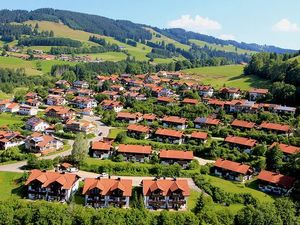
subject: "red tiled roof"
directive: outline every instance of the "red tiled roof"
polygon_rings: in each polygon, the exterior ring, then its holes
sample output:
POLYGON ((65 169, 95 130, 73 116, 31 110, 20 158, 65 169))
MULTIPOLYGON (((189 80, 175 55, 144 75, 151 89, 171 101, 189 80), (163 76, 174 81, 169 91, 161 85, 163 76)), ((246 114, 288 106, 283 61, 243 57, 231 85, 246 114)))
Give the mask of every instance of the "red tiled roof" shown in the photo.
POLYGON ((92 150, 101 150, 110 151, 112 147, 111 143, 102 141, 94 141, 92 144, 92 150))
POLYGON ((118 153, 130 153, 143 154, 147 154, 147 155, 151 154, 152 150, 152 148, 151 146, 137 145, 132 145, 120 144, 118 149, 118 153))
POLYGON ((157 100, 163 102, 167 102, 172 103, 170 102, 175 102, 175 99, 174 99, 170 97, 165 97, 161 96, 163 97, 158 97, 157 100))
POLYGON ((236 93, 240 91, 240 89, 239 88, 229 87, 224 87, 219 90, 221 93, 236 93))
POLYGON ((68 173, 64 174, 56 172, 52 172, 48 171, 44 172, 36 169, 31 171, 29 177, 26 182, 25 185, 29 185, 32 182, 36 180, 42 183, 42 187, 47 187, 53 183, 56 182, 62 185, 62 188, 68 190, 72 188, 72 187, 79 178, 80 177, 75 174, 70 174, 68 173))
POLYGON ((144 120, 155 120, 156 119, 156 115, 154 114, 144 114, 143 117, 144 120))
POLYGON ((113 107, 122 106, 122 103, 120 101, 108 100, 103 100, 101 103, 102 106, 112 106, 113 107))
POLYGON ((248 128, 253 128, 255 125, 255 123, 246 121, 239 120, 235 119, 231 124, 231 126, 239 127, 248 128))
POLYGON ((280 124, 265 122, 261 122, 263 123, 259 126, 262 128, 271 130, 275 130, 280 131, 287 132, 291 130, 291 127, 288 125, 280 124))
POLYGON ((188 196, 190 195, 190 191, 187 180, 185 179, 178 179, 174 180, 166 179, 162 179, 160 180, 142 180, 143 191, 143 195, 145 196, 149 196, 151 193, 155 191, 160 190, 162 195, 165 196, 170 196, 172 192, 174 192, 181 189, 183 196, 188 196))
POLYGON ((163 123, 164 122, 172 123, 185 124, 187 120, 186 118, 182 118, 175 116, 164 116, 162 119, 163 123))
POLYGON ((209 99, 208 102, 208 104, 213 105, 215 105, 223 107, 225 103, 224 101, 216 99, 209 99))
POLYGON ((274 172, 263 170, 259 173, 259 174, 257 178, 260 180, 264 181, 281 186, 282 187, 289 189, 293 187, 295 180, 295 178, 293 177, 288 176, 284 175, 274 172))
POLYGON ((172 150, 161 150, 159 156, 161 158, 173 159, 186 160, 193 160, 193 151, 188 151, 172 150))
POLYGON ((96 189, 100 190, 100 194, 103 196, 110 196, 113 191, 118 189, 122 191, 123 192, 123 196, 128 197, 130 197, 132 193, 132 180, 126 179, 116 179, 100 178, 102 179, 96 178, 86 178, 84 182, 84 186, 83 189, 82 194, 88 194, 88 192, 96 188, 96 189))
POLYGON ((183 136, 183 132, 175 130, 169 129, 162 129, 160 128, 156 130, 155 134, 158 135, 173 137, 181 138, 183 136))
POLYGON ((117 114, 117 118, 125 118, 132 119, 136 119, 141 116, 143 116, 139 113, 135 113, 125 112, 120 112, 117 114))
POLYGON ((194 122, 197 123, 211 125, 217 125, 221 122, 220 121, 219 119, 214 119, 209 117, 205 118, 203 118, 199 117, 195 119, 194 122))
POLYGON ((204 140, 208 138, 208 134, 205 132, 198 132, 194 131, 191 135, 191 138, 200 139, 204 139, 204 140))
POLYGON ((128 131, 133 131, 143 133, 148 133, 150 132, 150 128, 147 126, 132 124, 127 127, 128 131))
POLYGON ((249 89, 249 93, 266 94, 268 93, 268 89, 260 89, 254 88, 250 90, 249 89))
POLYGON ((279 148, 282 152, 289 154, 295 154, 300 152, 300 147, 289 145, 281 143, 280 144, 276 142, 274 142, 270 147, 270 149, 276 146, 277 144, 279 148))
POLYGON ((225 138, 225 142, 236 144, 237 144, 250 147, 254 147, 257 141, 253 139, 243 137, 233 136, 229 136, 225 138))
POLYGON ((245 174, 250 171, 250 166, 236 162, 231 161, 223 159, 219 159, 215 162, 214 166, 217 167, 228 170, 239 173, 244 174, 245 174))
POLYGON ((187 98, 183 99, 182 103, 187 104, 198 104, 199 102, 199 100, 195 99, 194 99, 187 98))

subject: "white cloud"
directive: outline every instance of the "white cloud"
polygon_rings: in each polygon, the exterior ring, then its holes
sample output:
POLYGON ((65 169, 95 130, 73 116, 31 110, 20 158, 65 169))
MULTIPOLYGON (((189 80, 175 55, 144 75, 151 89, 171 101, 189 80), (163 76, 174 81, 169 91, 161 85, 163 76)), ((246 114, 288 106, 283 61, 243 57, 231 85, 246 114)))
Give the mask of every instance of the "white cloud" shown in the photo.
POLYGON ((273 31, 282 32, 296 32, 300 30, 300 29, 297 23, 294 23, 289 20, 285 18, 279 21, 274 25, 273 25, 272 29, 273 31))
POLYGON ((182 15, 179 19, 173 20, 168 22, 168 26, 171 28, 182 28, 186 30, 197 32, 205 34, 210 34, 212 31, 221 30, 222 27, 220 23, 216 21, 210 19, 206 17, 203 17, 199 15, 196 15, 194 19, 191 15, 182 15))
POLYGON ((222 34, 217 37, 224 40, 236 40, 234 35, 230 34, 222 34))

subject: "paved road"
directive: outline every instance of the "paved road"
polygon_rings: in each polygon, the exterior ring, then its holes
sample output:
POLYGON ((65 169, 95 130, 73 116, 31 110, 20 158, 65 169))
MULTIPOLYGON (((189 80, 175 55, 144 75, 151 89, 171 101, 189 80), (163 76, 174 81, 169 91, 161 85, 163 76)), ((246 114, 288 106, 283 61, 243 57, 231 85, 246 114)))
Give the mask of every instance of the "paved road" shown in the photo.
POLYGON ((101 140, 109 135, 109 133, 110 129, 112 128, 107 126, 101 122, 99 117, 95 116, 83 116, 83 120, 85 120, 91 122, 95 124, 96 128, 94 132, 95 136, 91 141, 94 141, 101 140), (100 135, 98 134, 103 133, 100 135))
POLYGON ((194 157, 194 159, 196 159, 199 163, 201 165, 205 165, 209 163, 215 163, 215 160, 209 160, 197 157, 194 157))

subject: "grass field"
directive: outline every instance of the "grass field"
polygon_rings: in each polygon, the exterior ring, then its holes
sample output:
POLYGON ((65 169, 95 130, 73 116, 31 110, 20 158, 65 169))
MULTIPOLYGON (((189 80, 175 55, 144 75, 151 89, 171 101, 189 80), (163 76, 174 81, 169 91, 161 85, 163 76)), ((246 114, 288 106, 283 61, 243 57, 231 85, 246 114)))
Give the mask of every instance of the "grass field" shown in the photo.
POLYGON ((11 125, 18 124, 23 125, 24 123, 25 122, 21 119, 25 117, 23 117, 11 114, 12 113, 1 113, 0 116, 0 126, 7 125, 11 125))
POLYGON ((92 57, 92 59, 96 60, 96 59, 100 60, 109 61, 115 61, 113 62, 125 60, 127 57, 127 55, 125 53, 121 52, 106 52, 104 53, 88 54, 79 54, 82 56, 88 56, 92 57))
POLYGON ((3 99, 8 99, 12 98, 12 94, 7 94, 1 91, 0 92, 0 100, 3 99))
POLYGON ((264 202, 273 202, 274 200, 271 196, 264 193, 260 191, 247 187, 243 184, 226 180, 216 177, 208 175, 204 175, 209 181, 209 183, 217 187, 218 187, 227 192, 234 193, 248 193, 257 198, 259 201, 264 202))
POLYGON ((19 180, 22 176, 22 174, 20 173, 4 172, 0 172, 0 200, 6 199, 12 196, 18 196, 18 187, 19 189, 21 185, 22 184, 18 183, 18 178, 19 180))
POLYGON ((230 45, 222 45, 224 46, 217 44, 213 44, 198 40, 192 39, 188 40, 192 43, 196 44, 197 46, 202 47, 207 46, 212 49, 219 50, 227 52, 233 52, 239 54, 253 54, 258 52, 243 49, 239 48, 234 47, 236 46, 230 45))
POLYGON ((116 138, 116 137, 120 132, 127 131, 125 129, 119 128, 114 128, 110 129, 108 136, 108 138, 116 138))
POLYGON ((243 90, 248 90, 253 87, 268 87, 269 82, 258 77, 253 75, 249 75, 247 76, 243 75, 243 65, 226 65, 228 66, 205 67, 196 68, 184 70, 182 71, 186 74, 185 79, 195 80, 198 82, 205 84, 209 84, 217 88, 219 88, 225 85, 229 87, 237 87, 243 90))

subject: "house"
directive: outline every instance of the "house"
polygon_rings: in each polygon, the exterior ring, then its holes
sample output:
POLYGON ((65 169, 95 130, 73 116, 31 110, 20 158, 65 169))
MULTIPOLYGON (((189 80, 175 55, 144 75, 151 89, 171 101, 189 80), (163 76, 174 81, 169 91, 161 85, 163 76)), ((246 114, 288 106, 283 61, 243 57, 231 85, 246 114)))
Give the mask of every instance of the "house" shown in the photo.
POLYGON ((36 107, 40 106, 42 104, 40 100, 38 99, 26 99, 24 103, 27 105, 31 106, 36 107))
POLYGON ((71 83, 65 80, 60 80, 55 83, 55 84, 57 88, 66 89, 66 88, 70 88, 71 84, 71 83))
POLYGON ((241 120, 235 119, 231 124, 232 127, 234 127, 242 129, 251 129, 255 127, 255 123, 241 120))
POLYGON ((60 119, 61 120, 66 121, 75 117, 75 113, 74 110, 67 108, 63 106, 51 106, 53 107, 48 107, 45 111, 47 117, 51 117, 60 119))
POLYGON ((73 82, 73 87, 81 89, 88 89, 89 88, 89 84, 85 81, 77 81, 73 82))
POLYGON ((113 91, 111 91, 107 90, 100 93, 106 95, 112 100, 116 100, 121 96, 117 93, 119 92, 113 91))
POLYGON ((249 99, 250 101, 254 101, 258 99, 259 98, 265 97, 269 92, 268 89, 260 89, 254 88, 250 90, 249 91, 249 99))
POLYGON ((157 74, 158 77, 163 77, 175 80, 179 80, 182 76, 182 73, 178 71, 174 72, 164 71, 159 71, 157 74))
POLYGON ((300 147, 289 145, 281 143, 274 142, 269 148, 270 149, 274 148, 274 147, 278 146, 278 147, 283 153, 286 160, 288 160, 290 156, 295 154, 300 153, 300 147))
POLYGON ((213 98, 207 98, 209 99, 205 98, 207 99, 203 99, 207 104, 208 105, 212 107, 217 111, 219 111, 219 110, 224 108, 225 102, 221 100, 213 98))
POLYGON ((48 127, 50 127, 49 123, 48 123, 41 119, 37 117, 32 117, 26 121, 25 128, 27 130, 35 132, 41 132, 45 131, 48 127))
POLYGON ((77 108, 82 109, 89 108, 93 108, 97 107, 97 103, 95 99, 88 97, 84 97, 79 96, 75 97, 72 101, 72 102, 77 108))
POLYGON ((126 123, 132 124, 140 122, 142 119, 142 114, 140 113, 135 113, 123 112, 119 112, 117 115, 116 119, 123 122, 128 122, 126 123))
POLYGON ((166 127, 173 127, 177 129, 183 130, 187 128, 187 123, 186 125, 187 120, 186 118, 182 118, 175 116, 165 116, 162 118, 163 126, 166 127))
POLYGON ((233 136, 227 136, 224 141, 227 143, 229 143, 231 147, 237 147, 238 149, 242 149, 246 151, 248 151, 252 149, 256 145, 257 141, 253 139, 243 137, 233 136))
POLYGON ((5 150, 12 147, 19 146, 23 145, 25 142, 25 137, 20 134, 19 132, 7 131, 1 131, 0 129, 0 148, 1 150, 5 150))
POLYGON ((206 143, 206 142, 208 138, 208 133, 204 132, 194 131, 193 133, 192 131, 191 138, 190 136, 191 140, 196 140, 199 144, 199 142, 202 143, 206 143))
POLYGON ((11 104, 11 100, 7 99, 3 99, 5 100, 0 100, 0 112, 5 112, 9 104, 10 105, 11 104))
POLYGON ((132 137, 139 139, 145 139, 149 138, 150 131, 150 127, 141 125, 131 124, 127 127, 127 134, 132 137))
POLYGON ((94 114, 93 109, 91 108, 83 108, 85 109, 80 109, 78 112, 79 114, 89 116, 93 116, 94 114))
POLYGON ((63 96, 65 94, 65 90, 63 89, 55 88, 51 88, 53 89, 49 89, 48 92, 49 93, 55 95, 63 96))
POLYGON ((190 194, 190 190, 186 179, 156 179, 152 180, 148 179, 144 179, 142 182, 144 201, 145 208, 154 210, 159 209, 176 209, 174 210, 182 209, 182 210, 187 208, 187 201, 190 194))
POLYGON ((21 106, 17 103, 9 103, 6 108, 6 112, 13 113, 15 113, 19 111, 20 107, 21 106))
POLYGON ((46 100, 46 104, 50 106, 62 105, 66 104, 66 102, 65 98, 59 95, 48 95, 46 100))
POLYGON ((102 178, 87 178, 84 180, 84 184, 82 193, 85 197, 85 206, 91 206, 95 208, 103 208, 111 206, 123 208, 129 208, 129 204, 130 198, 132 194, 132 180, 119 178, 115 179, 109 178, 102 178))
POLYGON ((199 129, 200 128, 210 127, 213 126, 218 126, 220 122, 220 120, 219 119, 215 119, 210 117, 198 117, 194 120, 195 128, 199 129))
POLYGON ((27 105, 21 105, 18 112, 19 114, 24 115, 32 116, 37 115, 38 111, 38 108, 27 105))
POLYGON ((229 87, 224 87, 220 89, 219 92, 222 95, 226 98, 231 99, 236 99, 240 97, 240 90, 239 88, 229 87))
POLYGON ((63 142, 59 140, 54 137, 49 135, 45 135, 40 133, 34 133, 31 136, 27 137, 26 141, 25 139, 25 148, 31 152, 34 153, 39 153, 43 155, 56 151, 63 148, 63 142))
POLYGON ((187 168, 189 164, 193 159, 193 151, 189 151, 173 150, 160 150, 159 157, 162 163, 165 164, 172 164, 177 163, 183 167, 183 168, 187 168))
POLYGON ((119 111, 120 113, 123 109, 123 105, 120 101, 108 100, 103 100, 101 103, 101 105, 104 111, 105 110, 112 110, 118 113, 119 111))
POLYGON ((95 127, 95 125, 91 122, 83 120, 68 120, 65 126, 67 130, 74 132, 82 132, 87 134, 88 133, 92 133, 94 131, 95 127))
POLYGON ((273 109, 272 111, 275 113, 282 114, 290 114, 294 115, 296 112, 296 108, 294 107, 290 107, 286 106, 276 105, 273 109))
POLYGON ((94 91, 89 89, 77 89, 76 92, 77 95, 81 97, 92 97, 94 95, 94 91))
POLYGON ((91 152, 93 157, 95 158, 106 159, 110 157, 113 153, 113 151, 112 142, 106 141, 94 141, 93 143, 92 141, 91 152))
POLYGON ((112 85, 111 88, 112 90, 117 92, 121 92, 125 90, 123 86, 115 84, 116 85, 112 85))
POLYGON ((183 140, 183 133, 184 132, 170 129, 162 129, 160 128, 156 130, 155 134, 157 138, 157 141, 161 142, 165 142, 175 144, 182 144, 183 140))
POLYGON ((290 126, 288 125, 274 123, 266 122, 262 122, 260 126, 260 128, 266 131, 270 131, 278 134, 287 134, 291 133, 292 130, 290 126))
POLYGON ((262 191, 277 194, 279 195, 288 194, 292 189, 296 180, 294 177, 287 176, 276 172, 266 171, 267 170, 262 170, 259 174, 257 178, 259 182, 259 189, 262 191))
POLYGON ((155 114, 144 114, 143 117, 143 121, 144 121, 149 125, 151 125, 156 119, 157 118, 155 114))
POLYGON ((196 105, 200 102, 199 101, 198 99, 194 99, 186 98, 182 100, 181 103, 181 104, 186 105, 196 105))
POLYGON ((120 144, 117 149, 117 153, 123 155, 124 159, 127 161, 133 161, 144 162, 149 160, 152 151, 152 147, 151 146, 137 145, 132 145, 120 144))
POLYGON ((212 97, 214 93, 214 88, 211 86, 203 85, 201 85, 197 87, 198 91, 199 91, 199 95, 203 97, 212 97))
POLYGON ((70 199, 78 189, 79 185, 79 176, 75 174, 45 171, 35 170, 31 170, 30 174, 25 184, 27 186, 28 198, 32 200, 42 199, 48 201, 55 201, 66 202, 70 200, 70 199))
POLYGON ((244 164, 223 159, 217 159, 214 165, 214 174, 223 178, 241 182, 243 183, 247 180, 250 180, 252 176, 253 171, 250 167, 250 166, 244 164))
POLYGON ((170 105, 174 104, 176 102, 174 98, 168 97, 158 97, 157 99, 157 103, 159 104, 170 105))

